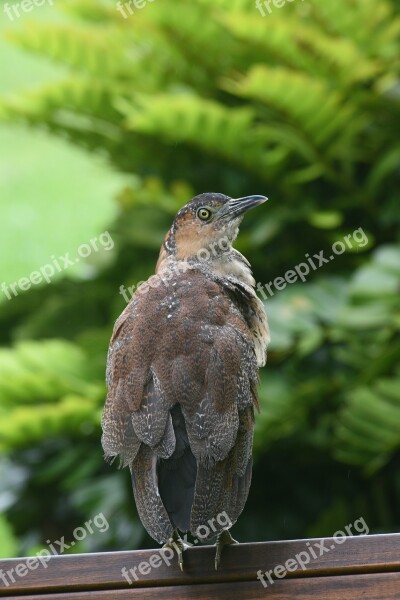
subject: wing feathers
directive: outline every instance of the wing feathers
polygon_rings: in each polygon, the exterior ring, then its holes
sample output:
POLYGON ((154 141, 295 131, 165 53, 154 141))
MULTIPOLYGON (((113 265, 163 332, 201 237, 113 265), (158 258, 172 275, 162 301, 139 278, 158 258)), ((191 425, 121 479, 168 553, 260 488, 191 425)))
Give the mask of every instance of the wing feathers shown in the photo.
POLYGON ((155 372, 151 368, 150 373, 150 379, 146 386, 139 408, 132 413, 132 421, 134 430, 138 438, 145 444, 153 448, 160 444, 166 430, 168 416, 170 419, 169 409, 170 407, 167 402, 160 382, 155 372))
POLYGON ((210 538, 225 527, 227 519, 233 526, 243 509, 248 495, 251 479, 253 426, 254 420, 253 409, 249 407, 240 413, 240 422, 237 438, 227 457, 213 464, 203 463, 199 465, 191 518, 191 532, 195 535, 198 527, 206 525, 213 520, 214 524, 214 530, 210 529, 210 538), (222 520, 222 525, 218 521, 218 516, 224 513, 227 517, 222 520))
POLYGON ((108 355, 107 377, 108 393, 102 420, 103 432, 102 443, 107 456, 121 455, 123 463, 131 466, 135 497, 140 517, 147 530, 157 540, 164 543, 171 534, 173 525, 194 531, 225 510, 233 523, 242 511, 250 486, 252 439, 254 422, 253 407, 257 405, 257 362, 252 335, 247 321, 235 301, 233 293, 198 271, 189 270, 184 274, 177 273, 169 286, 162 284, 150 289, 147 294, 135 296, 116 323, 108 355))
POLYGON ((153 451, 145 445, 142 444, 136 458, 133 462, 131 467, 132 475, 133 488, 137 509, 141 520, 146 529, 151 536, 161 544, 171 537, 173 529, 170 519, 159 494, 156 467, 157 459, 153 451))

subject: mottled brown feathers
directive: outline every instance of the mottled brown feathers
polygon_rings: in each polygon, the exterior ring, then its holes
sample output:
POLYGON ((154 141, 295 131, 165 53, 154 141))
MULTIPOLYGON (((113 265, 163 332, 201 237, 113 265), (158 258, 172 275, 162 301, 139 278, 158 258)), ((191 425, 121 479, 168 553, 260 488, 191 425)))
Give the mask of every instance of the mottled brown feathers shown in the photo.
MULTIPOLYGON (((258 406, 257 393, 258 365, 263 363, 268 335, 265 313, 252 288, 252 278, 247 261, 231 248, 228 258, 224 253, 203 263, 191 255, 200 247, 201 225, 192 222, 196 211, 191 207, 180 212, 161 250, 157 274, 138 290, 115 324, 108 355, 107 368, 108 393, 102 419, 104 451, 107 457, 120 456, 123 464, 131 468, 135 498, 140 518, 151 536, 160 542, 165 542, 176 527, 194 532, 224 510, 233 524, 238 517, 247 498, 251 477, 254 407, 258 406)), ((216 195, 212 202, 223 205, 227 197, 216 195)))

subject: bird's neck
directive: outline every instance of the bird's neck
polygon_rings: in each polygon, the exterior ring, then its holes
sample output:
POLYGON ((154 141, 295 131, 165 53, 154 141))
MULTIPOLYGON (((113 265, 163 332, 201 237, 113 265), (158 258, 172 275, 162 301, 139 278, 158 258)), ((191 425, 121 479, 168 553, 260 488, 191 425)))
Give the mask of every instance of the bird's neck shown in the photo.
POLYGON ((221 279, 227 279, 232 283, 237 283, 254 288, 255 281, 251 271, 250 265, 246 258, 239 252, 230 246, 228 250, 209 256, 206 254, 202 257, 198 255, 194 257, 182 258, 177 259, 174 254, 169 254, 162 250, 156 268, 156 273, 161 274, 166 271, 171 270, 197 269, 221 279))
POLYGON ((246 258, 239 252, 232 247, 229 252, 224 253, 217 257, 207 265, 212 273, 223 279, 227 278, 231 281, 254 288, 255 284, 254 278, 252 274, 250 265, 246 258))

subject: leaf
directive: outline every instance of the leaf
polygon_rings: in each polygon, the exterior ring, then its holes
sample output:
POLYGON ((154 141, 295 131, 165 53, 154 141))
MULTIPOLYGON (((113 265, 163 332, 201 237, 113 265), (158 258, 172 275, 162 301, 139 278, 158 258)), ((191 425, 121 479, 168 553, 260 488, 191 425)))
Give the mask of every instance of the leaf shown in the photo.
POLYGON ((7 32, 7 38, 14 43, 25 49, 39 53, 70 66, 87 71, 101 78, 109 76, 120 76, 129 73, 128 62, 124 55, 123 47, 119 42, 118 32, 110 27, 100 30, 94 27, 82 27, 78 26, 41 23, 36 22, 17 30, 7 32))
POLYGON ((311 214, 309 218, 310 223, 314 226, 318 228, 327 229, 332 229, 336 228, 341 225, 343 220, 343 216, 341 213, 334 211, 326 211, 324 212, 316 212, 311 214))
POLYGON ((121 99, 116 101, 116 106, 126 117, 126 126, 133 131, 162 137, 171 144, 179 142, 189 144, 241 164, 246 168, 257 170, 263 175, 265 171, 265 166, 269 160, 269 154, 263 150, 264 141, 257 135, 257 131, 253 125, 253 111, 248 109, 229 109, 217 103, 187 95, 165 96, 149 97, 136 95, 135 100, 131 102, 121 99), (237 154, 237 147, 242 148, 243 154, 237 154))
POLYGON ((347 327, 352 330, 375 328, 382 327, 391 323, 391 308, 386 303, 376 301, 363 305, 345 307, 341 312, 338 317, 337 325, 341 327, 347 327))
POLYGON ((1 542, 0 547, 0 557, 5 559, 12 558, 16 556, 18 551, 18 541, 11 527, 4 514, 0 514, 0 538, 1 542))
POLYGON ((89 377, 90 371, 88 360, 84 353, 74 344, 59 340, 36 342, 21 342, 13 350, 5 349, 0 350, 0 361, 3 367, 0 377, 0 447, 4 451, 18 447, 27 447, 45 438, 59 435, 61 431, 76 432, 82 427, 97 425, 99 417, 97 404, 104 394, 104 383, 91 381, 89 377))
POLYGON ((297 400, 296 396, 284 381, 279 377, 279 373, 270 373, 267 379, 263 379, 260 392, 261 412, 256 418, 254 446, 256 452, 265 446, 267 439, 269 444, 281 437, 285 437, 295 430, 300 427, 302 422, 305 417, 305 406, 297 400))
POLYGON ((285 117, 297 125, 312 145, 322 148, 327 146, 334 136, 347 136, 351 132, 354 136, 355 130, 361 126, 360 119, 356 118, 354 106, 349 103, 344 103, 339 93, 329 89, 327 84, 323 80, 292 70, 281 68, 273 68, 262 65, 254 65, 246 75, 238 81, 227 80, 224 87, 234 94, 259 101, 275 110, 277 114, 285 117))
MULTIPOLYGON (((11 127, 0 126, 0 137, 7 150, 7 156, 3 158, 0 170, 3 180, 0 204, 2 215, 0 226, 0 253, 9 257, 7 262, 2 268, 2 280, 5 285, 14 284, 22 277, 29 278, 32 272, 44 269, 48 274, 48 279, 52 281, 64 276, 85 276, 88 260, 80 257, 78 251, 82 244, 88 243, 93 258, 99 258, 102 253, 107 254, 99 242, 99 237, 116 210, 111 198, 127 179, 110 171, 98 158, 88 158, 84 153, 73 150, 63 141, 50 141, 41 133, 28 133, 11 127), (64 261, 58 258, 67 254, 74 264, 63 270, 64 261), (98 253, 89 242, 96 237, 98 241, 98 253), (43 168, 46 173, 46 196, 43 192, 43 168), (18 252, 8 252, 18 238, 18 252), (20 167, 15 169, 16 159, 20 167), (11 201, 15 196, 19 202, 11 201), (80 219, 75 218, 79 210, 80 219), (49 203, 49 197, 55 200, 49 203)), ((15 296, 23 293, 19 286, 14 287, 15 293, 8 287, 8 295, 2 289, 0 301, 12 301, 15 296)), ((42 272, 39 276, 39 285, 46 285, 47 281, 42 272)), ((38 284, 28 283, 31 289, 38 284)))
POLYGON ((349 291, 355 296, 368 297, 374 298, 375 297, 393 296, 399 288, 400 278, 393 273, 382 269, 382 265, 376 264, 367 265, 359 270, 354 278, 349 291))
POLYGON ((377 162, 377 164, 373 166, 369 175, 367 185, 371 193, 376 193, 379 187, 384 179, 394 175, 400 163, 400 147, 397 146, 385 152, 385 153, 377 162))
POLYGON ((377 380, 371 389, 360 387, 349 393, 346 399, 346 405, 341 414, 336 429, 336 435, 338 442, 336 453, 339 459, 350 461, 365 465, 371 471, 380 467, 389 460, 391 454, 400 447, 400 396, 398 392, 400 388, 400 379, 394 380, 377 380), (393 394, 394 389, 397 393, 393 394))

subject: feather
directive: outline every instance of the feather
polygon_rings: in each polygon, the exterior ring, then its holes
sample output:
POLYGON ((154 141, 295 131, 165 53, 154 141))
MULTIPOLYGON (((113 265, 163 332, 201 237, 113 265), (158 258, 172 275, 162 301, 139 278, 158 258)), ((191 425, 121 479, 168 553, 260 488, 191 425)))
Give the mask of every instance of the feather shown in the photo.
POLYGON ((184 273, 164 271, 153 278, 152 286, 136 294, 116 323, 109 350, 107 373, 108 393, 102 420, 104 451, 109 456, 121 455, 123 464, 130 464, 135 499, 139 515, 149 534, 160 542, 166 542, 174 528, 194 531, 225 510, 233 524, 243 509, 248 493, 251 477, 251 453, 254 422, 253 408, 258 406, 256 393, 257 373, 257 359, 251 327, 253 312, 242 309, 246 290, 229 282, 228 289, 221 279, 202 270, 189 268, 184 273))

